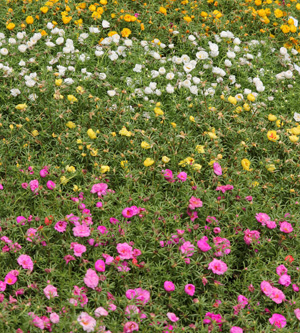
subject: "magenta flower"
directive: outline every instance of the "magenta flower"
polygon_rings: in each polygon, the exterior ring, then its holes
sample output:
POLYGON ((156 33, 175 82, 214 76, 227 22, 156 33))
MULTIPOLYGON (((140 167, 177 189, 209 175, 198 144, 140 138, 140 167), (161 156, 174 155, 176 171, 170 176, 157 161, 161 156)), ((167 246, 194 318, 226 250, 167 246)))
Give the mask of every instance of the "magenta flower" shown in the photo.
POLYGON ((257 213, 255 217, 259 223, 261 223, 264 227, 266 224, 266 222, 271 220, 271 219, 267 214, 263 213, 257 213))
POLYGON ((90 235, 90 230, 88 226, 84 224, 80 225, 77 225, 77 226, 73 228, 73 235, 77 237, 89 237, 90 235))
POLYGON ((132 259, 133 257, 132 247, 130 246, 126 243, 119 243, 116 248, 117 248, 118 253, 120 254, 120 257, 122 260, 127 259, 132 259))
POLYGON ((39 173, 42 178, 44 178, 49 174, 47 170, 45 169, 41 169, 39 173))
POLYGON ((189 296, 193 296, 195 292, 195 286, 192 284, 189 284, 185 285, 185 291, 189 296))
POLYGON ((67 265, 70 261, 76 260, 73 256, 69 255, 66 255, 64 258, 64 259, 66 262, 67 265))
POLYGON ((293 284, 292 287, 295 292, 298 292, 299 291, 299 287, 295 284, 293 284))
POLYGON ((256 230, 252 230, 252 231, 248 229, 245 231, 244 232, 244 240, 247 245, 251 245, 250 244, 257 241, 260 237, 260 232, 256 230))
POLYGON ((0 281, 0 292, 1 292, 5 291, 6 287, 6 283, 2 281, 0 281))
POLYGON ((26 255, 20 255, 18 259, 17 260, 18 264, 22 266, 25 269, 27 269, 31 271, 33 270, 33 262, 30 256, 26 255))
POLYGON ((130 333, 134 331, 138 331, 139 330, 139 326, 136 322, 130 321, 131 322, 127 322, 124 326, 124 328, 123 332, 126 333, 130 333))
POLYGON ((137 303, 139 303, 142 305, 146 305, 146 304, 150 299, 150 292, 141 288, 137 288, 135 289, 131 289, 127 290, 125 294, 126 296, 129 300, 134 299, 138 300, 137 301, 137 303))
POLYGON ((227 270, 228 269, 226 263, 220 260, 218 260, 214 258, 212 262, 209 263, 208 269, 212 270, 212 272, 218 275, 223 275, 227 270))
POLYGON ((29 184, 25 182, 26 183, 22 183, 21 185, 23 189, 28 189, 26 188, 30 185, 29 184))
POLYGON ((280 231, 284 232, 285 233, 291 233, 293 230, 293 228, 291 224, 285 221, 281 223, 280 227, 280 231))
POLYGON ((280 276, 278 283, 286 287, 288 287, 291 283, 291 277, 287 274, 282 274, 284 275, 280 276))
POLYGON ((59 232, 64 232, 66 231, 67 223, 68 222, 63 221, 59 221, 55 224, 54 229, 59 232))
POLYGON ((165 281, 164 284, 164 288, 167 292, 171 292, 175 290, 175 286, 173 282, 169 281, 165 281))
POLYGON ((99 183, 94 185, 93 184, 91 191, 89 192, 93 193, 97 193, 98 197, 105 196, 107 193, 108 185, 104 183, 99 183))
POLYGON ((177 176, 177 178, 180 180, 178 181, 185 182, 187 178, 187 173, 183 172, 180 172, 177 176))
POLYGON ((57 297, 59 296, 57 292, 57 288, 56 288, 52 285, 47 285, 47 287, 45 287, 43 291, 44 291, 45 296, 49 299, 53 297, 57 297))
POLYGON ((95 267, 96 271, 101 272, 105 272, 105 262, 102 260, 100 259, 95 262, 95 267))
POLYGON ((16 283, 17 281, 17 277, 13 274, 10 272, 5 276, 4 282, 9 285, 12 285, 16 283))
POLYGON ((99 278, 97 274, 94 270, 90 269, 88 269, 84 278, 84 283, 89 287, 93 289, 94 289, 98 286, 99 280, 99 278))
POLYGON ((271 318, 269 320, 270 323, 275 326, 279 328, 281 328, 285 327, 287 322, 286 323, 286 318, 282 315, 278 314, 274 313, 276 314, 273 314, 271 318))
POLYGON ((271 296, 273 289, 273 288, 270 283, 266 281, 262 281, 261 284, 261 289, 264 294, 269 297, 271 296))
POLYGON ((203 202, 200 199, 193 196, 192 196, 189 201, 189 205, 188 208, 192 210, 194 210, 196 208, 201 207, 203 206, 203 202))
POLYGON ((180 319, 173 313, 168 312, 167 314, 167 318, 168 317, 170 321, 175 322, 176 322, 180 319))
POLYGON ((285 295, 280 289, 276 288, 273 288, 270 297, 276 304, 279 304, 286 300, 285 295))
POLYGON ((111 217, 109 221, 110 221, 110 223, 114 224, 114 225, 120 222, 119 221, 119 220, 115 218, 111 217))
POLYGON ((267 228, 271 229, 275 229, 277 226, 275 221, 267 221, 265 222, 267 227, 267 228))
POLYGON ((300 309, 298 308, 294 310, 294 313, 297 319, 300 320, 300 309))
POLYGON ((211 246, 207 243, 208 239, 206 236, 203 236, 197 243, 198 248, 202 251, 205 252, 209 251, 211 248, 211 246))
POLYGON ((83 245, 79 244, 75 242, 72 242, 70 248, 74 250, 74 255, 78 257, 81 257, 82 255, 82 253, 86 252, 86 247, 83 245))
POLYGON ((50 314, 50 321, 55 324, 58 323, 59 323, 60 318, 58 314, 54 312, 50 314))
POLYGON ((39 184, 38 180, 33 180, 31 181, 30 181, 29 185, 31 190, 33 193, 37 193, 39 185, 39 184))
POLYGON ((126 218, 132 218, 130 217, 134 216, 134 210, 129 207, 127 207, 122 211, 122 215, 126 218))
POLYGON ((226 255, 230 253, 231 251, 231 245, 229 240, 225 238, 218 237, 214 237, 213 240, 214 243, 216 248, 217 252, 214 253, 215 256, 220 257, 224 255, 226 255))
POLYGON ((276 269, 276 273, 280 276, 281 276, 287 273, 288 270, 287 269, 284 265, 279 265, 276 269))
POLYGON ((228 184, 229 185, 225 185, 219 186, 216 188, 216 191, 221 191, 223 193, 227 192, 226 191, 234 189, 234 188, 233 186, 228 184))
POLYGON ((217 162, 216 161, 213 165, 214 173, 219 176, 222 175, 222 170, 221 165, 217 162))
POLYGON ((56 185, 53 181, 49 180, 46 185, 49 190, 54 190, 56 187, 56 185))
POLYGON ((230 329, 230 333, 243 333, 243 329, 239 327, 235 326, 230 329))
POLYGON ((183 254, 184 254, 188 257, 193 255, 194 253, 194 248, 195 248, 193 244, 192 244, 188 241, 186 242, 184 242, 182 246, 179 247, 181 248, 179 248, 183 254))

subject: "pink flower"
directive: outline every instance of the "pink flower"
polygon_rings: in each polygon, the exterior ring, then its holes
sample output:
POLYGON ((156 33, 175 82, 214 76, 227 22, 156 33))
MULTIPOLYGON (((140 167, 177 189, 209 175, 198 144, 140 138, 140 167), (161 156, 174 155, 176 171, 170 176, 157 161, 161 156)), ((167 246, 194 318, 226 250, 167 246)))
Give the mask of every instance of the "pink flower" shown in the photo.
POLYGON ((105 272, 105 262, 102 260, 100 259, 95 262, 95 267, 96 271, 101 272, 105 272))
POLYGON ((27 188, 29 184, 25 182, 26 183, 22 183, 21 185, 23 189, 27 189, 27 188))
POLYGON ((279 265, 276 269, 276 273, 280 276, 281 276, 287 273, 288 270, 287 269, 284 265, 279 265))
POLYGON ((213 165, 214 173, 219 176, 222 175, 222 169, 219 163, 215 162, 213 165))
POLYGON ((233 186, 228 184, 229 185, 225 185, 219 186, 216 188, 216 191, 222 191, 222 193, 225 193, 226 191, 234 189, 234 188, 233 186))
POLYGON ((172 182, 173 180, 173 174, 171 170, 167 169, 161 171, 165 173, 163 175, 167 181, 172 182))
POLYGON ((205 236, 203 236, 197 243, 198 248, 202 251, 205 252, 209 251, 211 248, 211 247, 207 242, 208 238, 205 236))
POLYGON ((50 321, 55 324, 59 322, 60 318, 58 314, 54 312, 50 314, 50 321))
POLYGON ((25 269, 27 269, 31 271, 33 270, 33 262, 30 256, 26 255, 20 255, 18 259, 17 260, 18 264, 22 266, 25 269))
POLYGON ((129 208, 131 207, 127 207, 122 211, 122 215, 126 218, 132 218, 130 217, 134 216, 134 213, 133 209, 129 208))
POLYGON ((218 260, 214 258, 212 262, 209 263, 208 269, 212 270, 212 272, 218 275, 223 275, 227 270, 228 269, 226 263, 220 260, 218 260))
POLYGON ((30 181, 29 185, 31 190, 33 193, 37 193, 39 185, 39 184, 38 180, 33 180, 31 181, 30 181))
POLYGON ((55 224, 54 229, 59 232, 64 232, 66 231, 67 223, 68 222, 63 221, 59 221, 55 224))
POLYGON ((262 281, 261 284, 261 289, 264 294, 269 297, 270 297, 271 293, 272 295, 273 288, 270 283, 266 281, 262 281))
POLYGON ((244 296, 243 295, 239 295, 238 298, 238 303, 241 304, 242 304, 242 308, 243 308, 247 305, 249 300, 244 296))
POLYGON ((108 230, 105 226, 98 226, 97 229, 102 235, 106 235, 109 231, 108 230))
POLYGON ((135 305, 128 305, 130 306, 126 306, 125 310, 125 314, 130 317, 132 315, 134 315, 140 313, 140 312, 139 308, 135 305))
POLYGON ((77 225, 77 226, 73 228, 73 235, 77 237, 89 237, 90 235, 90 231, 89 227, 84 224, 80 225, 77 225))
POLYGON ((295 292, 298 292, 299 291, 299 287, 295 284, 293 284, 292 287, 295 292))
POLYGON ((239 327, 235 326, 230 329, 230 333, 243 333, 243 329, 239 327))
POLYGON ((297 319, 300 320, 300 309, 298 308, 294 310, 294 313, 297 319))
POLYGON ((83 245, 79 244, 75 242, 74 242, 72 243, 71 244, 70 249, 73 249, 74 251, 74 255, 78 257, 81 257, 82 255, 82 253, 86 252, 86 247, 83 245))
POLYGON ((193 296, 195 292, 195 286, 192 284, 189 284, 185 285, 185 291, 189 296, 193 296))
POLYGON ((186 242, 184 242, 182 246, 179 247, 181 248, 179 248, 183 254, 184 254, 188 257, 193 255, 194 253, 194 248, 195 248, 193 244, 192 244, 188 241, 186 242))
POLYGON ((56 187, 56 185, 53 181, 49 180, 46 185, 49 190, 54 190, 56 187))
POLYGON ((217 252, 214 253, 215 256, 220 257, 224 255, 226 255, 230 253, 231 251, 230 247, 231 247, 230 241, 228 239, 219 237, 214 237, 213 240, 214 243, 216 248, 217 252))
POLYGON ((282 315, 278 314, 274 313, 276 314, 273 314, 271 318, 269 320, 270 323, 275 326, 279 328, 281 328, 285 327, 287 322, 286 323, 286 318, 282 315))
POLYGON ((188 207, 189 209, 194 210, 196 208, 202 207, 203 205, 203 203, 200 199, 193 196, 192 196, 189 201, 189 205, 188 207))
POLYGON ((73 256, 69 255, 66 255, 64 258, 64 259, 66 262, 67 265, 70 261, 75 260, 76 260, 73 256))
POLYGON ((124 326, 124 328, 123 332, 130 333, 134 331, 138 331, 139 330, 139 326, 136 322, 130 321, 131 322, 127 322, 124 326))
POLYGON ((53 297, 57 297, 59 296, 57 292, 57 288, 56 288, 52 285, 47 285, 47 287, 45 287, 43 291, 44 291, 45 296, 49 299, 53 297))
POLYGON ((110 220, 110 224, 111 223, 115 225, 115 224, 119 223, 119 220, 115 218, 111 217, 113 218, 110 218, 109 222, 110 220))
POLYGON ((108 312, 102 307, 98 307, 95 311, 95 316, 97 317, 104 316, 104 317, 108 316, 108 312))
POLYGON ((120 257, 122 260, 127 259, 132 259, 133 257, 132 247, 130 246, 126 243, 119 243, 116 248, 117 248, 118 253, 120 254, 120 257))
POLYGON ((284 232, 285 233, 291 233, 293 230, 293 228, 291 224, 285 221, 286 222, 282 222, 280 226, 280 231, 284 232))
POLYGON ((5 276, 4 282, 9 285, 12 285, 16 283, 17 281, 17 277, 13 274, 10 272, 5 276))
POLYGON ((5 291, 6 287, 6 283, 2 281, 0 281, 0 289, 1 293, 3 291, 5 291))
POLYGON ((96 184, 92 186, 92 190, 89 192, 93 193, 97 193, 98 197, 105 196, 107 193, 108 185, 104 183, 100 183, 96 184))
POLYGON ((48 175, 48 171, 45 169, 41 169, 39 173, 42 178, 44 178, 48 175))
POLYGON ((150 299, 150 292, 141 288, 137 288, 135 289, 131 289, 127 290, 125 294, 128 299, 130 300, 135 298, 137 301, 137 303, 142 303, 140 304, 145 305, 150 299))
POLYGON ((180 319, 173 313, 168 312, 167 314, 167 318, 168 317, 170 321, 175 322, 176 322, 180 319))
POLYGON ((93 332, 95 328, 96 324, 96 320, 92 317, 87 314, 89 313, 83 312, 78 316, 77 320, 83 328, 84 331, 89 332, 93 332))
POLYGON ((286 299, 284 294, 281 290, 277 288, 273 288, 270 297, 275 303, 279 304, 286 299))
POLYGON ((289 275, 285 274, 281 275, 283 276, 280 276, 278 283, 284 286, 288 287, 291 283, 291 277, 289 275))
POLYGON ((89 287, 93 289, 94 289, 98 286, 99 280, 99 278, 97 274, 94 270, 90 269, 88 269, 84 278, 84 283, 89 287))
POLYGON ((180 172, 177 176, 177 178, 180 180, 178 181, 185 182, 187 178, 187 173, 183 172, 180 172))
POLYGON ((271 229, 275 229, 277 226, 275 221, 267 221, 265 222, 267 227, 267 228, 271 229))
POLYGON ((165 281, 164 284, 164 289, 168 292, 174 291, 175 290, 175 286, 173 282, 169 281, 165 281))
POLYGON ((253 198, 252 196, 246 196, 245 199, 250 202, 254 199, 253 198))
POLYGON ((101 208, 103 205, 103 203, 99 201, 99 202, 96 203, 96 207, 99 208, 101 208))
POLYGON ((244 240, 247 245, 251 245, 250 244, 257 241, 260 237, 260 232, 259 232, 256 230, 250 231, 252 230, 246 229, 248 230, 244 231, 244 240))
POLYGON ((266 224, 266 222, 271 220, 269 216, 267 214, 263 213, 257 213, 255 217, 259 223, 261 223, 264 227, 266 224))

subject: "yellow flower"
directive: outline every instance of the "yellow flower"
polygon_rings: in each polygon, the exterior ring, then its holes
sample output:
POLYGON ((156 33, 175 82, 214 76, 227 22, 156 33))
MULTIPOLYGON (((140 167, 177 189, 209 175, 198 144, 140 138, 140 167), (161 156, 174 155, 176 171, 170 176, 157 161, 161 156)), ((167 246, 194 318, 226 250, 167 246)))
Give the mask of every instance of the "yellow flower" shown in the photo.
POLYGON ((287 25, 283 25, 279 28, 283 31, 282 32, 286 34, 290 32, 290 27, 287 25))
POLYGON ((144 140, 141 144, 141 147, 144 149, 150 149, 151 147, 151 145, 145 141, 144 140))
POLYGON ((128 163, 128 161, 126 160, 124 160, 120 162, 120 164, 122 168, 126 168, 128 163))
POLYGON ((170 158, 166 157, 168 156, 163 156, 162 158, 162 162, 166 164, 167 163, 170 161, 170 158))
POLYGON ((9 30, 13 30, 15 28, 15 24, 11 22, 5 27, 9 30))
POLYGON ((90 11, 92 12, 96 11, 96 6, 94 5, 90 5, 89 8, 90 11))
POLYGON ((241 162, 241 164, 244 170, 249 171, 250 169, 249 170, 251 162, 247 159, 243 159, 241 162))
POLYGON ((79 185, 74 185, 73 187, 73 191, 76 192, 81 191, 81 189, 77 186, 79 185))
POLYGON ((237 99, 235 97, 231 96, 228 97, 228 102, 234 105, 238 104, 237 103, 237 99))
POLYGON ((66 17, 68 16, 64 16, 63 15, 62 20, 64 24, 68 24, 72 19, 72 17, 70 16, 66 17))
POLYGON ((278 119, 276 122, 276 126, 279 128, 283 126, 283 122, 282 121, 278 119))
POLYGON ((156 107, 155 106, 154 111, 157 116, 162 115, 164 115, 164 112, 160 109, 162 108, 156 107))
POLYGON ((76 97, 72 95, 68 95, 67 97, 69 101, 73 104, 74 102, 78 102, 78 101, 76 97))
POLYGON ((76 168, 73 166, 71 166, 67 165, 66 167, 66 171, 71 173, 75 173, 76 172, 76 168))
POLYGON ((80 94, 84 93, 85 91, 83 87, 79 86, 76 88, 76 92, 80 94))
POLYGON ((300 135, 300 126, 296 127, 295 127, 291 129, 291 133, 294 135, 300 135))
POLYGON ((213 132, 207 132, 208 136, 212 139, 217 139, 218 138, 216 134, 213 132))
POLYGON ((27 105, 25 104, 18 104, 15 108, 18 110, 24 111, 25 109, 26 111, 27 105))
POLYGON ((69 120, 66 124, 67 127, 71 129, 75 128, 76 126, 76 124, 74 122, 70 121, 69 120))
POLYGON ((276 9, 274 12, 275 17, 278 18, 282 17, 283 16, 283 12, 279 9, 276 9))
POLYGON ((185 158, 184 160, 180 161, 178 165, 181 166, 181 164, 184 168, 187 164, 189 165, 193 165, 193 164, 195 160, 193 159, 195 158, 189 157, 185 158))
POLYGON ((107 0, 100 0, 100 4, 102 5, 106 5, 107 4, 107 0))
POLYGON ((67 184, 69 180, 64 176, 63 176, 60 178, 61 184, 66 185, 67 184))
POLYGON ((192 116, 190 116, 189 119, 191 122, 195 122, 195 118, 192 116))
POLYGON ((273 172, 276 168, 277 167, 273 164, 268 164, 267 163, 266 168, 269 172, 273 172))
POLYGON ((127 28, 123 28, 123 30, 121 32, 122 37, 125 38, 129 37, 130 33, 131 35, 131 30, 127 28))
POLYGON ((154 164, 154 160, 150 158, 146 158, 146 160, 144 162, 144 166, 148 167, 154 164))
POLYGON ((296 9, 299 10, 300 10, 300 4, 298 2, 296 5, 296 9))
POLYGON ((251 185, 254 187, 258 186, 260 184, 256 181, 254 181, 254 183, 253 181, 251 185))
POLYGON ((277 136, 277 132, 274 130, 269 131, 267 132, 267 136, 270 141, 275 142, 280 138, 278 134, 277 136))
POLYGON ((167 14, 167 9, 163 7, 160 7, 159 10, 159 12, 163 14, 167 14))
POLYGON ((34 20, 32 16, 28 16, 26 19, 26 23, 29 24, 33 24, 34 20))
POLYGON ((110 167, 108 166, 102 165, 100 169, 100 172, 103 173, 101 174, 106 173, 110 171, 110 167))
POLYGON ((243 106, 244 110, 246 111, 250 111, 250 107, 249 104, 245 103, 243 106))
POLYGON ((119 132, 120 135, 129 137, 133 134, 131 132, 126 129, 126 127, 123 127, 119 132))
POLYGON ((88 129, 87 133, 90 139, 96 139, 96 137, 97 137, 95 132, 91 129, 88 129))
POLYGON ((175 128, 176 128, 177 125, 175 124, 177 123, 171 122, 172 127, 175 128))
POLYGON ((278 118, 274 115, 270 114, 268 116, 268 120, 273 122, 274 121, 278 120, 276 119, 278 118))
POLYGON ((293 136, 289 136, 290 141, 294 143, 298 141, 299 139, 299 137, 295 135, 291 135, 293 136))
POLYGON ((254 95, 250 93, 250 94, 247 95, 247 99, 252 102, 256 101, 255 100, 255 99, 254 95))
POLYGON ((196 147, 196 151, 199 153, 205 153, 204 146, 202 145, 197 145, 196 147))
POLYGON ((202 169, 202 165, 195 163, 197 164, 193 164, 192 168, 197 171, 198 171, 202 169))
POLYGON ((40 8, 40 11, 45 14, 48 12, 49 8, 45 6, 44 6, 40 8))
POLYGON ((116 132, 111 132, 111 134, 114 138, 116 136, 116 132))
POLYGON ((60 86, 62 84, 63 80, 61 79, 56 79, 55 81, 55 85, 58 86, 60 86))
POLYGON ((40 133, 36 130, 34 130, 31 132, 34 137, 38 136, 39 134, 40 133))
POLYGON ((187 23, 188 21, 188 23, 192 21, 192 18, 188 16, 186 16, 183 18, 187 23))

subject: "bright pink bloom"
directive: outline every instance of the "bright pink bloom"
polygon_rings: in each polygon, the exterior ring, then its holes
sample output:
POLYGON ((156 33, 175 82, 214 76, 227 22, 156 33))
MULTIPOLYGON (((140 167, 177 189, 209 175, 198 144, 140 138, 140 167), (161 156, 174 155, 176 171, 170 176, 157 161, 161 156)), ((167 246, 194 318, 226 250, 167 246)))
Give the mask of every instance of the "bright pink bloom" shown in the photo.
POLYGON ((204 324, 211 324, 212 322, 216 322, 218 324, 219 328, 219 330, 221 330, 222 324, 222 316, 220 314, 216 314, 209 312, 207 312, 203 321, 204 324))
POLYGON ((295 284, 293 284, 292 287, 295 292, 298 292, 299 291, 299 287, 295 284))
POLYGON ((23 189, 27 189, 27 188, 29 184, 25 182, 26 183, 22 183, 21 185, 23 189))
POLYGON ((90 269, 88 269, 84 278, 84 283, 89 287, 93 289, 94 289, 98 286, 99 280, 99 278, 97 274, 94 270, 90 269))
POLYGON ((197 243, 198 248, 202 251, 205 252, 209 251, 211 248, 211 246, 207 243, 208 239, 206 236, 203 236, 197 243))
POLYGON ((120 257, 122 260, 127 259, 132 259, 133 257, 132 247, 130 246, 126 243, 119 243, 116 248, 117 248, 118 253, 120 254, 120 257))
POLYGON ((126 306, 125 310, 125 314, 130 317, 130 316, 140 313, 140 312, 139 308, 135 305, 130 305, 126 306))
POLYGON ((33 270, 33 262, 30 256, 26 255, 20 255, 18 259, 17 260, 18 264, 22 266, 25 269, 27 269, 31 271, 33 270))
POLYGON ((281 275, 283 276, 280 276, 278 283, 286 287, 288 287, 291 283, 291 277, 289 275, 285 274, 281 275))
POLYGON ((59 221, 55 224, 54 228, 56 231, 61 232, 65 232, 67 227, 67 222, 63 221, 59 221))
POLYGON ((214 258, 212 262, 209 263, 208 269, 212 270, 212 272, 218 275, 223 275, 227 270, 228 269, 226 263, 220 260, 218 260, 214 258))
POLYGON ((16 283, 17 281, 17 277, 13 274, 10 272, 5 276, 4 282, 9 285, 12 285, 16 283))
POLYGON ((119 223, 119 220, 115 218, 111 217, 113 218, 110 218, 109 222, 110 220, 110 223, 115 224, 119 223))
POLYGON ((181 248, 179 248, 183 254, 184 254, 188 257, 192 256, 194 253, 194 248, 195 248, 193 244, 192 244, 188 241, 186 242, 184 242, 182 246, 179 247, 181 248))
POLYGON ((80 225, 77 225, 77 226, 73 228, 73 235, 77 237, 89 237, 90 235, 90 231, 89 227, 84 224, 80 225))
POLYGON ((300 309, 298 308, 294 310, 294 313, 297 319, 300 320, 300 309))
POLYGON ((108 185, 104 183, 100 183, 96 184, 92 186, 92 190, 89 192, 93 193, 97 193, 98 197, 105 196, 107 193, 108 185))
POLYGON ((265 221, 267 228, 271 229, 275 229, 277 226, 276 222, 274 221, 266 221, 266 223, 265 221))
POLYGON ((126 333, 130 333, 134 331, 138 331, 139 330, 139 326, 136 322, 130 321, 131 322, 127 322, 124 326, 124 328, 123 332, 126 333))
POLYGON ((278 304, 283 303, 281 302, 286 300, 285 295, 281 290, 277 288, 273 288, 270 297, 274 302, 278 304))
POLYGON ((60 318, 58 314, 54 312, 50 314, 50 321, 55 324, 58 323, 59 323, 60 318))
POLYGON ((270 283, 266 281, 262 281, 261 283, 261 287, 260 285, 262 291, 266 296, 270 297, 272 293, 273 289, 273 288, 270 283))
POLYGON ((233 186, 228 184, 229 185, 225 185, 219 186, 216 188, 216 191, 222 191, 222 193, 225 193, 226 191, 234 189, 234 188, 233 186))
POLYGON ((167 169, 161 171, 165 173, 163 175, 167 181, 172 182, 173 182, 173 172, 171 170, 167 169))
POLYGON ((247 245, 251 245, 250 244, 257 241, 260 237, 260 232, 256 230, 252 230, 252 231, 248 229, 244 231, 244 240, 247 245))
POLYGON ((173 282, 169 281, 165 281, 164 284, 164 289, 168 292, 174 291, 175 290, 175 286, 173 282))
POLYGON ((214 243, 216 248, 217 252, 214 253, 215 256, 220 257, 224 255, 226 255, 230 253, 231 251, 231 245, 229 240, 225 238, 218 237, 214 237, 213 240, 214 243))
POLYGON ((287 268, 283 265, 279 265, 276 269, 276 273, 280 276, 281 276, 287 273, 288 272, 287 268))
POLYGON ((185 291, 189 296, 193 296, 195 292, 195 286, 192 284, 189 284, 185 285, 185 291))
POLYGON ((242 304, 242 308, 243 308, 247 305, 249 300, 244 296, 243 295, 239 295, 238 298, 238 303, 241 304, 242 304))
POLYGON ((286 323, 286 318, 282 315, 278 314, 274 313, 276 314, 273 314, 271 318, 269 320, 270 323, 275 326, 279 328, 281 328, 285 327, 287 322, 286 323))
POLYGON ((39 173, 42 178, 44 178, 49 174, 47 170, 45 169, 41 169, 39 173))
POLYGON ((49 190, 54 190, 56 187, 56 185, 53 181, 49 180, 46 185, 49 190))
POLYGON ((73 256, 69 255, 66 255, 64 258, 64 259, 66 262, 67 265, 70 261, 76 260, 73 256))
POLYGON ((267 214, 263 213, 257 213, 255 217, 259 223, 261 223, 264 227, 266 224, 266 222, 271 220, 269 216, 267 214))
POLYGON ((167 314, 167 318, 168 317, 170 321, 175 322, 176 322, 180 319, 173 313, 168 312, 167 314))
POLYGON ((31 190, 33 193, 37 193, 39 185, 39 184, 38 180, 33 180, 31 181, 30 181, 29 185, 31 190))
POLYGON ((100 259, 95 262, 95 267, 96 271, 101 272, 105 272, 105 262, 102 260, 100 259))
POLYGON ((129 300, 134 299, 136 300, 138 304, 140 304, 145 305, 150 299, 150 292, 141 288, 137 288, 135 289, 131 289, 127 290, 125 294, 126 296, 129 300))
POLYGON ((193 196, 192 196, 189 201, 189 205, 188 207, 189 209, 194 210, 196 208, 202 207, 203 205, 203 203, 200 199, 193 196))
POLYGON ((86 247, 83 245, 79 244, 75 242, 72 242, 70 248, 74 250, 74 255, 78 257, 81 257, 82 255, 82 253, 86 252, 86 247))
POLYGON ((122 211, 122 215, 126 218, 132 218, 130 217, 134 216, 134 210, 129 207, 127 207, 122 211))
POLYGON ((87 314, 89 313, 83 312, 78 316, 77 320, 83 328, 84 331, 89 332, 93 332, 95 328, 96 324, 96 320, 92 317, 87 314))
POLYGON ((45 287, 43 291, 44 291, 45 296, 49 299, 53 297, 57 297, 59 296, 57 292, 57 288, 52 285, 47 285, 47 287, 45 287))
POLYGON ((291 233, 293 230, 293 228, 291 224, 285 221, 286 222, 282 222, 280 226, 280 231, 284 232, 285 233, 291 233))
POLYGON ((230 329, 230 333, 243 333, 243 329, 239 327, 235 326, 230 329))
POLYGON ((102 235, 106 235, 109 231, 108 230, 105 226, 98 226, 97 229, 102 235))
POLYGON ((222 175, 222 168, 218 162, 215 162, 213 165, 214 173, 219 176, 222 175))
POLYGON ((6 287, 6 283, 2 281, 0 281, 0 292, 5 291, 6 287))
POLYGON ((187 178, 187 173, 183 172, 180 172, 177 176, 177 178, 180 180, 178 181, 185 182, 187 178))

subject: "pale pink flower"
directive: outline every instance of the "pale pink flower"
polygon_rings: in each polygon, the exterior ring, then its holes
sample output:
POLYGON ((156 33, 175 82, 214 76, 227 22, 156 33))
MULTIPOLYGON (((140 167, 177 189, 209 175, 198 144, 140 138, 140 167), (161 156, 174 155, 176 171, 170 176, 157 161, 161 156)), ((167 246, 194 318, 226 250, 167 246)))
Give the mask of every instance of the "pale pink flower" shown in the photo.
POLYGON ((173 282, 169 281, 165 281, 164 284, 164 289, 168 292, 174 291, 175 290, 175 286, 173 282))
POLYGON ((83 328, 84 331, 89 332, 93 332, 95 328, 96 324, 96 320, 92 317, 87 314, 89 313, 83 312, 78 316, 77 320, 83 328))
POLYGON ((126 306, 125 310, 125 314, 128 316, 134 315, 140 313, 140 312, 139 308, 135 305, 130 305, 126 306))
POLYGON ((273 289, 273 288, 270 283, 266 281, 262 281, 260 286, 262 291, 266 296, 270 297, 272 293, 273 289))
POLYGON ((189 284, 185 285, 185 291, 189 296, 193 296, 195 292, 195 286, 192 284, 189 284))
POLYGON ((284 275, 280 276, 278 283, 286 287, 288 287, 291 283, 291 277, 287 274, 282 274, 284 275))
POLYGON ((26 255, 20 255, 18 259, 17 260, 18 264, 22 266, 25 269, 27 269, 31 271, 33 270, 33 262, 30 256, 26 255))
POLYGON ((116 249, 117 247, 117 250, 120 255, 120 257, 122 260, 127 259, 132 259, 133 257, 132 247, 126 243, 118 243, 116 249))
POLYGON ((273 314, 271 318, 269 320, 270 323, 275 326, 279 328, 281 328, 285 327, 287 322, 286 319, 283 315, 277 314, 275 314, 277 313, 273 314))
POLYGON ((122 332, 126 333, 130 333, 134 331, 138 331, 139 330, 139 326, 136 322, 130 321, 131 322, 127 322, 124 326, 124 331, 122 332))
POLYGON ((102 307, 98 307, 95 311, 95 316, 97 317, 104 316, 104 317, 108 316, 108 312, 102 307))
POLYGON ((98 286, 99 280, 99 278, 97 274, 94 270, 90 269, 88 269, 84 278, 84 283, 89 287, 93 289, 94 289, 98 286))
POLYGON ((72 242, 70 248, 71 249, 73 249, 74 253, 75 256, 80 257, 82 256, 82 253, 86 252, 86 247, 83 245, 79 244, 75 242, 72 242))
POLYGON ((287 273, 288 270, 287 269, 284 265, 279 265, 276 269, 276 273, 280 276, 281 276, 287 273))
POLYGON ((200 199, 193 196, 192 196, 189 201, 189 209, 194 210, 196 208, 202 207, 203 206, 203 202, 200 199))
POLYGON ((173 313, 168 312, 167 314, 167 318, 168 317, 170 321, 175 322, 176 322, 180 319, 173 313))
POLYGON ((194 248, 195 248, 193 244, 192 244, 188 241, 186 242, 184 242, 182 246, 179 247, 181 248, 179 248, 183 254, 184 254, 188 257, 192 256, 194 253, 194 248))
POLYGON ((221 165, 217 162, 216 161, 213 165, 214 173, 219 176, 222 175, 222 169, 221 165))
POLYGON ((255 217, 259 223, 261 223, 264 227, 266 224, 266 222, 271 220, 269 216, 267 214, 263 213, 257 213, 255 217))
POLYGON ((252 231, 248 229, 244 231, 244 240, 247 245, 251 245, 250 244, 257 241, 260 237, 260 232, 256 230, 252 230, 252 231))
POLYGON ((300 320, 300 309, 298 308, 294 310, 294 313, 297 319, 300 320))
POLYGON ((44 291, 45 296, 49 299, 54 297, 58 297, 59 296, 57 292, 57 288, 52 285, 47 285, 47 287, 45 287, 43 291, 44 291))
POLYGON ((92 186, 92 190, 89 192, 93 193, 97 193, 98 197, 105 196, 107 193, 108 185, 104 183, 100 183, 96 184, 92 186))
POLYGON ((55 324, 59 322, 60 318, 58 314, 54 312, 50 314, 50 321, 55 324))
POLYGON ((73 235, 76 237, 89 237, 90 235, 90 231, 89 227, 84 224, 80 225, 77 225, 77 226, 73 228, 73 235))
POLYGON ((212 272, 218 275, 223 275, 227 270, 228 269, 226 263, 220 260, 218 260, 214 258, 212 262, 209 263, 208 269, 212 270, 212 272))
POLYGON ((2 281, 0 281, 0 292, 1 292, 5 291, 6 287, 6 283, 2 281))

